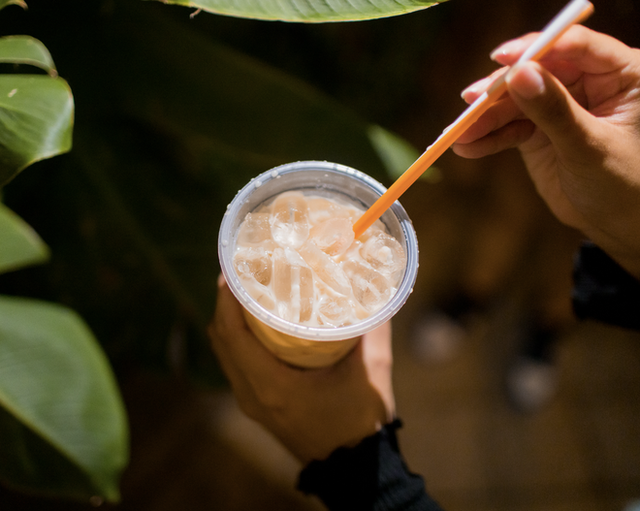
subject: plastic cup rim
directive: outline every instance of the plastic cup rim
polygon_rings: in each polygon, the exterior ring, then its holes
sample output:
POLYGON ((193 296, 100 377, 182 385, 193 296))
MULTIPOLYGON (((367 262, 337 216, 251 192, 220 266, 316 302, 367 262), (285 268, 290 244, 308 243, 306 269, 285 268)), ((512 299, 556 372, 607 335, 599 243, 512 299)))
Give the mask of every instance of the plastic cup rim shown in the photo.
MULTIPOLYGON (((308 326, 288 321, 267 310, 255 301, 242 285, 230 260, 224 257, 223 252, 235 246, 235 233, 231 232, 231 225, 234 220, 231 214, 225 213, 220 227, 218 245, 220 266, 228 286, 244 308, 261 322, 278 331, 288 335, 314 341, 338 341, 358 337, 384 324, 396 314, 405 303, 412 291, 417 277, 418 259, 417 237, 410 219, 401 204, 397 200, 390 208, 399 223, 404 234, 407 251, 407 264, 402 280, 396 292, 386 305, 368 317, 354 324, 338 327, 308 326), (411 250, 412 245, 416 250, 411 250)), ((290 173, 305 170, 314 170, 332 172, 346 175, 365 183, 377 194, 381 195, 387 190, 384 186, 369 175, 345 165, 323 161, 310 160, 287 163, 265 171, 248 182, 236 195, 227 208, 227 213, 234 203, 243 203, 256 188, 271 180, 290 173)))

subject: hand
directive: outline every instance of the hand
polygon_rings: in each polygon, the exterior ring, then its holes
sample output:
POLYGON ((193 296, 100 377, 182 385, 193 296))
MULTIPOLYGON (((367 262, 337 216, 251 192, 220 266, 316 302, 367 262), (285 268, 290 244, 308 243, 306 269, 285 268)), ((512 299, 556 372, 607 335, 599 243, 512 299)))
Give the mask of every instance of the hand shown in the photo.
POLYGON ((373 434, 394 418, 395 406, 391 380, 392 352, 390 322, 364 336, 348 356, 331 367, 310 370, 295 368, 279 360, 261 344, 245 323, 241 307, 221 276, 219 283, 216 311, 209 332, 213 347, 241 408, 247 415, 267 428, 304 464, 316 459, 326 459, 338 446, 354 447, 365 437, 373 434))
MULTIPOLYGON (((468 102, 475 100, 502 73, 507 72, 508 95, 498 101, 454 144, 453 149, 459 156, 477 158, 513 147, 519 149, 535 186, 552 211, 563 223, 579 229, 632 274, 640 278, 640 138, 640 50, 630 48, 614 38, 593 31, 581 26, 573 26, 538 63, 531 62, 501 70, 463 90, 463 98, 468 102)), ((513 65, 537 35, 532 34, 505 43, 492 53, 492 58, 504 66, 513 65)))

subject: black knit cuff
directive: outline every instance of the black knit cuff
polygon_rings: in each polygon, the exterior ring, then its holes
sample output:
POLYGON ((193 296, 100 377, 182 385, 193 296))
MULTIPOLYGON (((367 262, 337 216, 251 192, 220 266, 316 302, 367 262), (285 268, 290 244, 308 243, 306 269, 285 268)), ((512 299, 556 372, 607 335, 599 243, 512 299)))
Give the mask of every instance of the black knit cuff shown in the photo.
POLYGON ((381 429, 378 433, 364 439, 355 448, 340 448, 333 452, 326 461, 313 461, 301 472, 297 488, 304 493, 317 495, 331 511, 441 511, 441 509, 426 493, 423 479, 418 475, 410 473, 399 451, 396 430, 402 426, 400 420, 396 420, 381 429))
POLYGON ((640 282, 622 268, 601 249, 592 243, 584 243, 577 256, 574 267, 573 308, 579 319, 591 319, 631 329, 640 329, 640 282))

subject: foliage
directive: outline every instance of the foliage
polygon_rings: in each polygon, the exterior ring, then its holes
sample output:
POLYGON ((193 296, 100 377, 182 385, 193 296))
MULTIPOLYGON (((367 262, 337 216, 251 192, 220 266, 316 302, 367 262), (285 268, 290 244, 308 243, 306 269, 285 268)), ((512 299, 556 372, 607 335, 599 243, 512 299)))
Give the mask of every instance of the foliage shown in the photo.
POLYGON ((102 351, 83 321, 67 308, 30 299, 0 296, 0 437, 12 440, 0 442, 0 477, 11 486, 27 490, 85 499, 98 494, 109 500, 117 500, 119 496, 118 483, 120 474, 127 462, 127 428, 124 410, 111 369, 102 351))
MULTIPOLYGON (((315 159, 337 161, 365 171, 382 181, 404 169, 418 155, 412 147, 381 127, 369 123, 304 82, 225 45, 170 8, 148 2, 59 0, 53 10, 49 0, 32 0, 26 13, 14 8, 8 18, 11 35, 0 39, 0 62, 6 63, 0 82, 0 179, 6 204, 0 208, 0 272, 14 270, 0 279, 0 287, 8 296, 0 298, 0 438, 12 440, 0 443, 0 479, 10 486, 82 499, 95 494, 117 501, 117 480, 128 459, 126 418, 114 375, 121 378, 137 367, 167 368, 213 384, 222 381, 204 333, 214 305, 217 273, 217 230, 226 206, 237 190, 258 172, 289 161, 315 159), (67 81, 59 77, 48 50, 40 41, 46 41, 67 81), (29 36, 12 33, 22 27, 29 36)), ((3 0, 1 7, 23 2, 3 0)))
POLYGON ((22 74, 8 74, 0 75, 0 147, 0 186, 4 185, 23 169, 34 162, 69 150, 71 146, 71 139, 73 112, 73 101, 70 89, 65 81, 58 77, 53 61, 45 47, 37 40, 27 36, 0 37, 0 63, 19 64, 39 67, 48 75, 22 74))
POLYGON ((377 1, 365 0, 334 0, 330 2, 322 0, 287 0, 278 2, 263 0, 238 1, 234 0, 159 0, 165 3, 169 3, 198 8, 212 13, 265 20, 274 20, 294 22, 328 22, 365 20, 404 14, 424 9, 438 3, 430 0, 408 0, 404 2, 398 2, 390 0, 377 1))
MULTIPOLYGON (((118 478, 127 461, 128 435, 124 410, 111 368, 100 346, 81 318, 67 308, 31 299, 0 296, 0 478, 5 484, 25 490, 85 499, 98 493, 110 501, 119 498, 118 478)), ((0 37, 0 63, 34 66, 45 71, 45 75, 10 73, 0 75, 0 186, 4 185, 27 166, 38 160, 66 152, 70 149, 73 120, 73 99, 67 83, 58 77, 51 56, 39 40, 26 36, 0 37)), ((8 208, 0 203, 0 273, 47 261, 49 249, 31 228, 8 208)))

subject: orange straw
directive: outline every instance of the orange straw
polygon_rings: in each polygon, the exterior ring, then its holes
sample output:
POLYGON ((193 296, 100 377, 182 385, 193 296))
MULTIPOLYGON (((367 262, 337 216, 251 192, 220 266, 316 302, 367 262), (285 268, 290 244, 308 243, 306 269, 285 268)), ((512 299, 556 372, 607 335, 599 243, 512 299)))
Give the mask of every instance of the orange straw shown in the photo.
MULTIPOLYGON (((438 138, 391 186, 357 221, 353 227, 355 238, 360 237, 420 176, 498 99, 506 92, 507 88, 504 73, 493 83, 491 87, 467 108, 438 138)), ((517 64, 531 60, 539 60, 568 28, 573 24, 582 22, 593 13, 595 7, 587 0, 573 0, 544 28, 540 35, 518 60, 517 64)))

